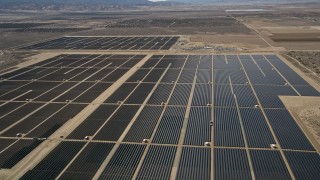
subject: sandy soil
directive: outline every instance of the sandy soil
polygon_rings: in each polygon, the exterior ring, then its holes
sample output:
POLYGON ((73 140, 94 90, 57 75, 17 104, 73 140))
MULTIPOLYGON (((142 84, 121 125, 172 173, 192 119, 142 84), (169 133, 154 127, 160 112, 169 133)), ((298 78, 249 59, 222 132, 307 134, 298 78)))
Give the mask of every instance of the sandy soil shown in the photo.
POLYGON ((320 50, 320 41, 319 36, 320 32, 318 28, 319 26, 318 17, 320 16, 320 12, 316 9, 310 7, 309 6, 307 10, 301 7, 286 7, 275 7, 271 8, 273 11, 257 13, 258 12, 248 13, 233 13, 232 15, 242 22, 248 25, 255 30, 261 34, 272 46, 278 47, 282 47, 288 50, 320 50))
POLYGON ((320 76, 320 52, 307 51, 291 51, 286 54, 292 57, 300 62, 300 63, 314 72, 318 75, 320 76))
POLYGON ((259 36, 255 35, 220 35, 218 34, 214 35, 210 35, 206 34, 208 35, 194 35, 189 37, 189 41, 186 45, 194 43, 201 43, 206 46, 213 47, 218 46, 218 49, 215 50, 218 51, 220 46, 221 51, 262 51, 260 52, 267 51, 273 51, 273 49, 266 44, 259 36))
POLYGON ((315 107, 308 107, 310 108, 304 107, 301 111, 300 109, 298 115, 302 121, 306 124, 308 128, 312 131, 316 138, 319 143, 320 141, 320 102, 319 100, 317 104, 315 104, 315 107))
POLYGON ((298 96, 300 97, 288 96, 282 96, 281 99, 284 103, 286 107, 292 114, 295 118, 297 122, 314 145, 319 153, 320 149, 320 97, 304 97, 298 96))
POLYGON ((36 54, 39 54, 36 52, 18 52, 4 51, 0 51, 0 73, 5 71, 9 68, 11 68, 15 65, 17 65, 17 64, 28 60, 28 58, 36 54))
POLYGON ((285 42, 300 41, 304 42, 315 41, 320 41, 320 33, 277 33, 279 34, 274 34, 271 36, 269 37, 273 40, 279 42, 285 42))
POLYGON ((320 52, 310 51, 292 51, 283 55, 283 56, 286 60, 290 62, 291 66, 292 65, 298 69, 303 72, 303 74, 313 80, 313 82, 320 86, 320 52))
POLYGON ((24 44, 29 43, 36 41, 40 41, 51 38, 57 37, 66 34, 64 33, 42 33, 26 32, 22 33, 10 32, 1 32, 0 35, 0 49, 11 48, 16 46, 20 46, 24 44))

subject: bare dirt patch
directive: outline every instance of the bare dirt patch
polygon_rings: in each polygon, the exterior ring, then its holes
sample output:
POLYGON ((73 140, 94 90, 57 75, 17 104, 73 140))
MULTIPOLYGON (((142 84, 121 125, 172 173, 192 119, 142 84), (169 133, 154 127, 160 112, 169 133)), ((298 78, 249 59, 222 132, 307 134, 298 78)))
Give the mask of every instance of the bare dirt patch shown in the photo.
POLYGON ((147 28, 156 28, 158 29, 169 28, 169 30, 174 31, 177 29, 180 34, 199 34, 196 32, 209 32, 207 33, 213 32, 221 34, 230 33, 239 33, 250 34, 252 31, 242 24, 237 21, 233 18, 224 16, 217 16, 219 17, 205 18, 171 18, 151 19, 153 18, 147 19, 135 19, 125 20, 113 23, 107 26, 108 31, 115 28, 120 29, 125 29, 130 28, 128 29, 147 28))
POLYGON ((281 99, 284 103, 286 107, 292 114, 295 118, 297 122, 305 133, 316 147, 317 150, 320 151, 320 97, 305 97, 297 96, 299 97, 289 96, 282 96, 281 99))
POLYGON ((32 52, 18 52, 4 51, 0 51, 0 73, 4 72, 6 68, 13 66, 26 60, 26 58, 27 58, 36 54, 38 53, 32 52))
POLYGON ((320 102, 318 102, 318 103, 315 107, 305 108, 304 109, 299 111, 298 115, 302 121, 306 124, 308 128, 312 131, 316 138, 319 143, 320 141, 320 102))
POLYGON ((319 73, 316 73, 319 67, 318 62, 319 64, 319 59, 316 58, 319 57, 314 55, 319 53, 320 52, 306 51, 291 51, 286 53, 282 54, 285 59, 287 63, 291 68, 295 69, 296 72, 300 72, 299 75, 302 76, 309 77, 305 79, 314 87, 320 91, 320 78, 319 73), (299 56, 300 53, 306 56, 303 58, 299 56), (310 54, 308 55, 305 54, 310 54))
POLYGON ((0 49, 10 48, 16 46, 18 46, 35 41, 40 41, 51 38, 55 37, 66 34, 64 33, 54 33, 50 32, 46 33, 28 32, 22 32, 24 33, 16 32, 1 32, 0 35, 0 49))
POLYGON ((315 73, 320 76, 320 52, 312 51, 291 51, 286 54, 293 58, 299 61, 302 65, 311 70, 315 73))
POLYGON ((167 19, 168 18, 162 19, 138 19, 126 20, 115 23, 107 26, 111 28, 116 27, 205 27, 226 26, 239 26, 239 27, 243 26, 242 24, 238 22, 234 19, 229 17, 215 17, 213 18, 177 18, 171 19, 173 18, 167 19))
POLYGON ((319 19, 320 15, 319 6, 317 3, 313 4, 312 3, 307 5, 297 5, 296 7, 283 5, 285 6, 263 7, 271 11, 264 12, 231 12, 231 14, 243 23, 249 26, 253 29, 261 34, 272 46, 285 48, 288 50, 320 50, 320 41, 319 36, 320 32, 318 28, 319 26, 319 19))
POLYGON ((231 35, 209 34, 204 35, 199 35, 183 36, 175 47, 176 49, 186 51, 197 51, 202 50, 200 51, 229 52, 254 52, 256 51, 263 52, 283 50, 282 48, 278 49, 274 47, 271 47, 258 36, 256 35, 235 35, 229 34, 231 35))
POLYGON ((316 32, 318 33, 280 33, 274 34, 270 36, 271 39, 278 42, 287 41, 300 41, 304 42, 311 41, 320 41, 320 32, 316 32))
POLYGON ((292 27, 284 26, 282 27, 266 27, 262 28, 263 32, 268 35, 271 39, 278 42, 295 41, 307 42, 309 41, 313 42, 320 41, 320 30, 317 29, 318 26, 300 26, 292 27))

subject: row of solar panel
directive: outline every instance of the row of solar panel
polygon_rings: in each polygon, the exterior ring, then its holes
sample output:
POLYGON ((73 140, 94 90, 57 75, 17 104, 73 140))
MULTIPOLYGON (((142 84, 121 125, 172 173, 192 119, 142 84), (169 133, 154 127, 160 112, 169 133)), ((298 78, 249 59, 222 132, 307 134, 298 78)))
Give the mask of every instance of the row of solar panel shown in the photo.
MULTIPOLYGON (((92 179, 96 174, 99 168, 102 168, 102 172, 96 175, 101 179, 132 179, 135 174, 137 179, 169 179, 172 172, 172 168, 176 153, 177 148, 172 146, 158 146, 152 145, 146 149, 147 145, 127 144, 121 144, 106 166, 100 167, 110 152, 115 146, 111 143, 91 143, 87 144, 84 142, 63 142, 37 165, 33 169, 28 171, 21 179, 54 179, 58 177, 61 179, 92 179), (146 156, 142 159, 143 152, 147 151, 146 156), (140 167, 137 167, 141 160, 143 161, 140 167), (74 156, 79 153, 79 155, 73 160, 74 156)), ((249 150, 249 153, 253 169, 251 173, 246 151, 238 149, 231 149, 215 148, 212 156, 210 148, 205 148, 183 147, 181 157, 177 170, 176 179, 210 179, 211 175, 211 169, 214 168, 213 174, 216 179, 252 179, 253 175, 256 179, 292 179, 290 174, 279 151, 273 150, 249 150), (211 159, 214 159, 214 167, 211 167, 211 159)), ((320 175, 320 156, 316 153, 285 151, 284 152, 294 176, 298 179, 317 179, 320 175)))
MULTIPOLYGON (((244 72, 241 70, 237 70, 242 68, 242 63, 250 79, 252 84, 256 84, 285 85, 287 80, 293 85, 299 89, 299 88, 303 89, 304 94, 314 95, 317 91, 310 87, 308 83, 302 79, 302 78, 286 65, 277 56, 273 55, 268 55, 264 56, 260 55, 239 55, 240 61, 236 55, 232 55, 222 56, 218 55, 212 56, 181 56, 171 57, 166 60, 167 56, 161 57, 163 56, 155 55, 141 68, 147 68, 151 67, 160 68, 166 68, 171 62, 171 68, 181 68, 184 64, 184 69, 187 71, 189 67, 195 69, 199 63, 199 70, 202 67, 211 68, 213 63, 213 68, 217 69, 214 73, 214 82, 219 84, 220 83, 224 84, 229 83, 229 75, 233 84, 242 84, 247 82, 244 72), (160 58, 164 58, 161 62, 155 66, 155 65, 160 58), (219 69, 225 69, 221 71, 219 69), (281 73, 280 75, 278 71, 281 73), (283 78, 284 76, 286 80, 283 78)), ((174 74, 179 74, 175 72, 174 74)), ((156 69, 153 71, 157 71, 156 69)), ((190 81, 187 83, 191 83, 190 81)))
MULTIPOLYGON (((184 104, 185 105, 189 96, 189 92, 187 90, 186 93, 177 93, 176 100, 178 103, 178 105, 180 101, 181 103, 179 104, 184 104)), ((134 102, 134 104, 141 104, 145 98, 141 98, 135 95, 136 96, 132 96, 133 98, 131 99, 136 100, 140 101, 138 102, 134 102)), ((232 94, 231 94, 224 96, 226 97, 229 97, 227 98, 232 100, 230 101, 226 101, 226 99, 224 98, 224 99, 222 98, 222 100, 221 102, 230 102, 234 101, 232 94)), ((140 89, 149 89, 145 87, 143 86, 142 85, 140 89)), ((142 90, 141 92, 140 90, 135 92, 141 95, 142 90)), ((146 97, 148 95, 148 91, 146 94, 144 91, 144 97, 146 97)), ((228 90, 224 89, 223 88, 222 92, 228 92, 228 90)), ((219 97, 225 97, 221 95, 222 94, 218 94, 219 96, 217 97, 219 97)), ((148 86, 150 87, 149 90, 151 90, 152 86, 148 86)), ((220 92, 217 90, 215 90, 215 92, 220 92)), ((219 98, 216 98, 218 101, 219 102, 219 98)), ((124 129, 125 124, 122 126, 124 129)), ((216 105, 220 103, 216 103, 215 103, 216 105)), ((177 141, 177 137, 176 139, 175 141, 177 141)), ((227 89, 229 89, 228 86, 227 89)), ((208 98, 205 99, 208 100, 208 98)), ((176 132, 179 133, 179 131, 176 132)), ((208 87, 207 89, 209 89, 208 87)), ((184 92, 183 90, 182 92, 184 92)), ((173 97, 175 97, 174 95, 173 97)), ((241 97, 240 95, 239 97, 241 97)), ((246 99, 245 97, 244 99, 246 99)), ((228 106, 230 106, 229 104, 228 106)), ((178 137, 180 136, 176 136, 178 137)))
MULTIPOLYGON (((179 138, 180 132, 180 128, 181 128, 184 116, 184 112, 180 113, 180 118, 174 123, 168 124, 165 118, 161 122, 159 126, 159 137, 156 132, 155 137, 154 143, 171 143, 176 144, 179 138), (161 130, 161 125, 165 127, 169 126, 174 130, 167 132, 161 130), (162 133, 166 134, 170 134, 170 132, 172 136, 166 140, 167 137, 161 135, 162 133), (158 136, 161 140, 156 140, 158 136)), ((214 105, 231 106, 235 107, 234 98, 230 85, 215 85, 215 100, 218 100, 214 105), (222 104, 226 102, 231 102, 231 104, 222 104), (222 103, 218 103, 220 98, 222 103)), ((228 137, 237 137, 229 135, 236 133, 242 137, 241 129, 238 121, 237 128, 230 128, 236 131, 222 129, 226 127, 221 127, 222 135, 217 135, 214 137, 218 137, 221 139, 217 139, 216 142, 218 145, 222 141, 221 146, 244 146, 243 140, 237 141, 237 139, 233 139, 228 137), (235 144, 235 142, 239 144, 235 144)), ((252 92, 250 86, 239 86, 235 85, 234 90, 235 94, 238 95, 240 104, 248 102, 248 97, 250 97, 251 103, 249 107, 253 107, 256 103, 257 104, 252 92), (245 96, 242 94, 249 94, 245 96)), ((196 100, 193 105, 197 105, 197 101, 203 101, 210 102, 211 97, 209 91, 210 93, 210 85, 203 85, 203 87, 199 86, 200 92, 201 93, 197 93, 197 87, 194 96, 196 100), (206 90, 205 97, 201 91, 206 90), (208 88, 202 88, 206 86, 208 88), (196 97, 199 95, 201 97, 196 97)), ((182 102, 174 105, 186 105, 189 97, 190 91, 182 91, 177 94, 177 102, 182 102)), ((269 137, 270 139, 266 138, 266 143, 260 146, 269 148, 271 146, 269 145, 274 143, 274 140, 269 140, 272 139, 268 127, 267 129, 265 125, 265 131, 262 130, 261 137, 269 137)), ((158 97, 163 95, 168 97, 170 93, 173 86, 166 88, 162 88, 158 97), (164 89, 169 89, 165 92, 164 89)), ((125 96, 121 97, 124 99, 128 96, 123 94, 128 94, 132 91, 127 87, 123 87, 123 90, 126 90, 127 93, 119 93, 125 96)), ((147 133, 151 134, 156 123, 148 123, 150 128, 147 133)), ((301 148, 309 149, 313 150, 312 146, 306 140, 307 144, 301 148)), ((258 137, 257 139, 250 139, 250 144, 254 144, 254 142, 261 142, 258 137)), ((209 129, 208 122, 204 125, 204 128, 209 129)), ((113 103, 123 100, 115 98, 113 103)), ((294 120, 288 115, 291 121, 287 123, 294 123, 294 120)), ((266 123, 265 122, 264 117, 260 115, 262 122, 266 123)), ((204 140, 196 142, 199 144, 205 142, 204 140)), ((304 134, 299 134, 305 141, 304 134)), ((140 123, 137 127, 142 127, 140 123)), ((172 97, 174 101, 174 93, 172 97)), ((237 113, 235 113, 235 117, 237 117, 237 113)), ((133 129, 137 129, 135 125, 133 129)), ((218 128, 215 132, 219 132, 218 128)), ((235 109, 233 109, 233 112, 236 112, 235 109)), ((159 100, 158 105, 161 104, 159 100)), ((149 89, 147 88, 140 88, 143 89, 149 89)), ((160 100, 162 98, 156 98, 160 100)), ((201 106, 204 106, 203 102, 201 106)), ((140 143, 142 139, 139 139, 140 143)), ((135 87, 133 85, 132 89, 135 87)), ((145 97, 148 95, 146 93, 145 97)), ((154 96, 151 96, 151 100, 152 98, 154 96)), ((166 102, 165 100, 161 102, 166 102)), ((232 124, 237 124, 236 122, 232 124)), ((207 133, 207 140, 208 134, 210 133, 207 133)), ((191 89, 191 85, 190 87, 189 89, 191 89)), ((168 107, 168 111, 170 110, 168 107)), ((166 98, 163 99, 166 100, 166 98)), ((132 84, 127 84, 130 85, 132 84)), ((155 93, 156 94, 157 90, 155 93)), ((178 112, 180 111, 175 111, 178 112)), ((207 131, 202 131, 205 132, 207 131)), ((252 131, 247 131, 250 132, 252 131)), ((297 147, 300 148, 302 147, 297 147)))
MULTIPOLYGON (((168 142, 173 143, 171 142, 176 143, 180 135, 181 121, 180 121, 175 124, 170 124, 171 127, 176 128, 179 132, 174 133, 174 134, 173 138, 164 139, 164 140, 160 138, 159 142, 164 143, 168 142)), ((180 96, 180 93, 176 93, 178 94, 176 99, 178 99, 177 103, 178 102, 183 102, 183 104, 186 104, 187 98, 190 96, 186 94, 190 94, 187 92, 183 99, 185 100, 181 101, 180 98, 183 96, 180 96)), ((126 127, 126 123, 132 119, 130 118, 128 118, 128 120, 126 116, 127 121, 123 123, 119 130, 120 130, 120 134, 126 127)), ((314 148, 307 143, 303 143, 305 144, 302 144, 302 148, 311 149, 311 150, 314 148)), ((291 126, 294 121, 289 115, 287 115, 285 116, 291 118, 285 125, 289 125, 291 126)), ((116 127, 116 125, 118 125, 122 123, 118 123, 113 122, 113 124, 110 121, 110 127, 108 127, 108 128, 112 129, 112 125, 113 125, 116 127)), ((305 140, 304 135, 300 133, 298 136, 299 136, 299 140, 303 141, 305 140)), ((117 134, 113 137, 109 137, 112 139, 114 138, 115 139, 117 138, 122 134, 118 135, 117 134)), ((226 87, 226 89, 224 87, 222 92, 227 92, 227 90, 225 90, 230 88, 228 87, 226 87)), ((109 136, 109 134, 104 134, 100 136, 103 137, 109 136)), ((283 141, 285 142, 287 140, 284 133, 283 138, 284 136, 283 141)), ((295 142, 295 141, 291 139, 289 143, 294 144, 295 142)), ((164 133, 161 131, 161 128, 159 128, 159 134, 164 133)), ((140 104, 144 101, 140 99, 138 100, 141 102, 139 102, 140 104)), ((140 91, 137 91, 137 94, 140 95, 140 91)), ((219 92, 219 90, 215 89, 215 92, 219 92)), ((145 97, 146 97, 148 93, 144 93, 145 97)), ((182 118, 184 113, 180 113, 182 118)), ((296 129, 297 127, 300 130, 296 125, 297 124, 294 124, 296 129)), ((139 88, 144 90, 146 88, 139 88)), ((281 133, 281 129, 280 128, 279 133, 281 133)), ((283 147, 282 142, 280 142, 280 143, 283 147)), ((274 91, 270 91, 272 95, 272 93, 274 91)), ((162 126, 166 126, 166 125, 164 122, 164 125, 162 126)), ((151 88, 148 89, 151 91, 151 88)), ((139 97, 137 96, 132 96, 135 97, 139 97)), ((298 147, 298 149, 301 148, 301 147, 298 147)), ((198 142, 202 142, 204 141, 200 141, 198 142)), ((289 148, 291 148, 290 146, 289 144, 289 148)), ((294 130, 296 130, 295 129, 291 129, 294 130)), ((230 96, 232 97, 231 94, 230 96)), ((200 100, 202 99, 201 97, 200 100)), ((291 131, 294 132, 296 131, 291 131)), ((5 120, 4 122, 6 122, 5 120)), ((165 122, 167 121, 163 121, 165 122)), ((107 128, 107 126, 105 127, 107 128)), ((306 142, 308 142, 307 140, 306 142)), ((268 92, 269 94, 269 91, 268 92)))
POLYGON ((31 100, 35 102, 50 102, 48 101, 57 102, 71 102, 71 101, 79 103, 89 103, 98 97, 98 96, 112 85, 111 83, 104 83, 100 82, 94 83, 85 82, 81 83, 70 82, 54 83, 47 83, 35 82, 25 86, 17 90, 7 91, 9 90, 0 90, 4 94, 0 96, 0 100, 5 101, 29 101, 31 100), (37 85, 43 85, 41 84, 49 86, 38 87, 38 89, 37 85), (49 87, 51 89, 45 89, 49 87))
MULTIPOLYGON (((68 82, 64 81, 69 79, 76 80, 92 80, 104 78, 112 82, 116 81, 130 69, 99 69, 101 70, 84 68, 64 68, 60 69, 50 68, 38 68, 38 66, 33 66, 35 67, 21 69, 17 71, 3 75, 2 77, 14 79, 16 78, 29 80, 40 77, 41 81, 2 81, 0 84, 0 90, 2 93, 0 96, 0 100, 5 100, 25 101, 31 99, 37 101, 50 101, 52 100, 56 102, 74 101, 84 103, 90 103, 111 85, 110 83, 96 82, 92 83, 68 82), (54 82, 58 80, 64 82, 54 82)), ((139 62, 144 56, 136 55, 138 56, 114 55, 119 58, 130 58, 128 59, 118 59, 123 64, 128 64, 128 62, 132 62, 130 67, 139 62), (135 57, 132 59, 129 57, 135 57)), ((68 57, 77 59, 70 62, 77 62, 80 55, 68 55, 68 57)), ((84 60, 85 61, 90 62, 93 57, 89 58, 84 60)), ((96 58, 101 55, 90 55, 96 58)), ((56 60, 48 62, 51 63, 61 59, 57 58, 56 60)), ((64 62, 65 55, 60 62, 64 62)), ((103 63, 103 60, 99 61, 103 63)))
MULTIPOLYGON (((247 140, 248 146, 254 148, 271 148, 270 144, 276 144, 268 125, 260 109, 248 108, 241 108, 239 113, 236 108, 214 108, 214 112, 210 107, 192 107, 188 119, 184 144, 204 146, 204 143, 211 140, 210 122, 214 122, 214 145, 225 147, 244 147, 244 136, 247 140), (240 122, 243 124, 244 132, 242 132, 240 122), (212 111, 214 115, 214 121, 211 115, 212 111)), ((181 135, 182 124, 185 119, 186 107, 177 107, 169 106, 165 109, 161 106, 146 106, 139 115, 126 135, 123 142, 142 142, 143 139, 152 139, 152 142, 157 144, 177 144, 181 135)), ((95 140, 117 141, 138 110, 140 106, 124 105, 120 106, 114 105, 102 105, 68 136, 69 139, 82 139, 86 136, 93 136, 95 140), (121 112, 129 112, 124 114, 121 112)), ((282 148, 287 149, 307 150, 314 151, 313 147, 287 110, 266 109, 266 114, 269 121, 282 148), (286 131, 282 131, 283 127, 287 127, 286 131)))
MULTIPOLYGON (((0 119, 1 128, 0 130, 1 136, 15 137, 17 133, 23 134, 27 137, 48 137, 58 129, 72 117, 68 117, 69 113, 75 113, 74 116, 86 106, 85 104, 57 104, 29 103, 30 100, 35 101, 71 102, 71 100, 78 102, 90 103, 109 87, 111 83, 95 82, 86 82, 82 83, 78 82, 61 82, 21 81, 2 81, 0 84, 0 88, 2 93, 0 99, 5 101, 0 108, 2 113, 0 119), (21 101, 29 101, 22 103, 7 102, 8 100, 21 101), (38 115, 42 113, 42 117, 38 115)), ((100 58, 101 63, 108 57, 113 57, 115 62, 119 61, 123 64, 127 64, 128 59, 134 60, 134 65, 144 57, 144 55, 91 55, 84 57, 81 55, 62 55, 44 63, 42 62, 37 65, 33 65, 30 69, 37 69, 39 64, 40 65, 44 66, 57 61, 66 62, 70 57, 70 62, 74 63, 78 61, 84 61, 80 64, 85 64, 86 61, 89 62, 94 58, 100 58)), ((9 76, 13 74, 23 74, 25 69, 22 69, 15 72, 7 74, 9 76)), ((114 80, 115 81, 123 75, 119 74, 114 80)), ((43 73, 43 71, 35 71, 39 73, 43 73)), ((124 69, 126 73, 129 69, 124 69)))
MULTIPOLYGON (((259 84, 263 81, 263 84, 283 85, 287 82, 282 78, 281 74, 293 85, 296 86, 300 85, 309 86, 303 79, 287 66, 279 59, 276 59, 275 63, 282 63, 280 67, 282 72, 280 75, 278 72, 266 59, 260 59, 259 61, 250 59, 241 59, 241 62, 244 66, 252 84, 259 84), (259 62, 264 62, 260 66, 258 66, 259 62), (264 69, 265 66, 269 68, 264 69)), ((139 55, 135 56, 125 64, 123 59, 116 59, 121 56, 114 55, 109 57, 111 55, 103 55, 99 57, 99 55, 90 55, 82 59, 70 61, 65 60, 71 55, 62 58, 58 57, 48 65, 51 67, 67 67, 77 67, 76 71, 84 70, 78 67, 90 67, 95 66, 104 67, 110 63, 113 65, 111 67, 122 65, 123 68, 130 68, 138 62, 144 55, 139 55), (98 65, 104 62, 103 66, 98 65), (105 60, 105 58, 109 58, 109 60, 105 60), (89 57, 92 59, 87 60, 89 57)), ((186 61, 186 57, 178 58, 170 56, 162 56, 156 55, 149 59, 149 61, 141 68, 148 68, 152 67, 159 68, 167 68, 171 62, 170 68, 181 68, 185 65, 184 70, 188 75, 188 62, 191 62, 193 68, 197 68, 196 64, 199 64, 199 69, 202 63, 204 67, 210 67, 209 64, 215 64, 213 63, 205 63, 199 55, 200 61, 189 56, 186 61)), ((229 75, 233 84, 241 83, 242 84, 247 82, 244 71, 235 69, 218 70, 214 71, 214 81, 217 83, 229 83, 229 75)), ((16 80, 11 76, 17 76, 16 72, 20 74, 29 69, 21 69, 12 74, 10 73, 0 78, 6 79, 10 78, 16 80)), ((205 75, 210 71, 199 70, 198 76, 211 77, 211 75, 205 75)), ((172 70, 168 73, 175 77, 179 74, 180 70, 172 70)), ((48 63, 40 62, 41 67, 45 67, 48 63)), ((40 72, 43 71, 47 74, 46 69, 40 69, 40 72)), ((153 74, 157 74, 159 70, 155 69, 153 74)), ((206 84, 208 78, 201 82, 206 84)), ((73 69, 69 69, 68 74, 73 69)), ((18 75, 17 80, 21 80, 18 75)), ((32 79, 37 79, 37 77, 33 77, 32 79)), ((147 71, 142 69, 139 71, 147 71)), ((191 81, 183 83, 191 83, 191 81)), ((235 60, 228 60, 232 62, 235 60)), ((130 56, 125 58, 130 58, 130 56)), ((57 70, 54 69, 50 71, 57 70)))
MULTIPOLYGON (((15 75, 11 73, 1 76, 5 80, 17 80, 32 81, 36 80, 45 81, 95 81, 99 80, 104 81, 114 82, 114 76, 119 76, 118 74, 122 75, 130 69, 116 68, 103 68, 99 69, 95 68, 62 68, 25 68, 21 69, 25 72, 15 75)), ((141 60, 135 60, 133 66, 141 60)))
POLYGON ((166 50, 170 49, 172 45, 176 43, 179 37, 65 37, 56 39, 23 47, 20 49, 80 49, 86 49, 91 50, 89 49, 95 50, 99 49, 108 50, 166 50))
POLYGON ((87 105, 85 104, 70 104, 54 103, 50 104, 42 103, 34 103, 10 102, 2 106, 1 105, 0 122, 0 136, 9 137, 15 137, 18 133, 22 134, 26 137, 32 138, 33 137, 48 137, 61 127, 62 125, 75 116, 87 105))
MULTIPOLYGON (((239 107, 253 107, 258 104, 250 85, 216 85, 214 87, 214 102, 215 106, 221 106, 236 107, 234 95, 236 96, 239 107)), ((178 84, 174 86, 174 84, 159 84, 156 88, 147 104, 159 105, 162 103, 166 103, 171 92, 174 92, 169 100, 169 105, 179 105, 186 106, 188 101, 192 85, 190 84, 178 84)), ((253 87, 263 107, 268 108, 285 108, 282 102, 278 96, 282 95, 291 96, 299 96, 290 86, 273 86, 255 85, 253 87), (282 93, 280 89, 284 90, 282 93)), ((119 101, 124 101, 128 96, 130 100, 125 101, 125 104, 141 104, 142 101, 133 100, 137 94, 144 94, 143 97, 146 97, 155 85, 154 83, 139 84, 137 83, 124 83, 112 96, 105 101, 105 103, 116 103, 119 101), (141 89, 145 89, 144 93, 139 90, 141 89)), ((192 103, 193 106, 205 106, 212 103, 212 84, 196 84, 192 103)), ((318 92, 302 94, 305 96, 318 96, 318 92)), ((310 87, 305 87, 299 90, 306 90, 310 87)))

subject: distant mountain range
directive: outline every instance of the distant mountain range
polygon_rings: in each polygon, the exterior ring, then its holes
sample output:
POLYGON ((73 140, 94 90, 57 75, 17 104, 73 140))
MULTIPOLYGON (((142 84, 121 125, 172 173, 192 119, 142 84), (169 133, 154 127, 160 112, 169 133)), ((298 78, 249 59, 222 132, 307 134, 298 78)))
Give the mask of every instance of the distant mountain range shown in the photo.
POLYGON ((209 4, 218 3, 234 3, 251 4, 276 4, 293 3, 302 3, 315 2, 319 2, 319 0, 171 0, 172 2, 176 2, 194 4, 204 4, 211 3, 209 4))
POLYGON ((96 4, 115 5, 142 5, 155 4, 147 0, 0 0, 0 4, 3 5, 7 5, 20 3, 27 4, 25 3, 32 4, 75 4, 96 4))
POLYGON ((266 3, 264 4, 271 3, 289 3, 308 2, 318 2, 318 0, 170 0, 174 2, 189 3, 195 4, 204 3, 266 3))
POLYGON ((173 5, 178 3, 176 2, 167 1, 161 2, 163 1, 157 2, 153 2, 146 0, 0 0, 0 9, 23 10, 80 10, 94 10, 96 9, 101 10, 105 9, 109 7, 116 7, 120 6, 120 7, 143 6, 154 6, 173 5))
POLYGON ((258 3, 263 4, 280 3, 289 3, 306 2, 317 2, 320 0, 170 0, 173 2, 190 3, 194 4, 205 3, 258 3))
POLYGON ((182 3, 198 3, 196 4, 203 3, 282 3, 305 2, 311 2, 309 1, 317 2, 317 0, 170 0, 164 1, 152 2, 148 0, 0 0, 0 9, 5 10, 68 10, 73 11, 73 10, 77 11, 92 10, 104 10, 124 7, 143 6, 159 6, 174 5, 182 3))

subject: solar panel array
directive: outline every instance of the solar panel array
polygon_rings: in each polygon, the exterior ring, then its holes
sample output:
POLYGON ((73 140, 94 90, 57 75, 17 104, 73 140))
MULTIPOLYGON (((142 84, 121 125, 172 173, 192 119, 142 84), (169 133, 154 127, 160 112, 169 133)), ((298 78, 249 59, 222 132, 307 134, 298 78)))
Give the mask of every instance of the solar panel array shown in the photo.
POLYGON ((75 116, 129 70, 145 56, 143 55, 61 55, 21 69, 5 74, 0 75, 1 80, 0 83, 0 137, 5 139, 0 139, 1 152, 0 155, 0 168, 11 168, 34 149, 43 142, 40 140, 32 140, 33 137, 40 138, 47 138, 71 119, 75 116), (24 137, 23 139, 15 138, 19 134, 24 137))
MULTIPOLYGON (((278 95, 299 96, 320 96, 318 92, 275 55, 153 55, 91 114, 82 122, 47 155, 23 175, 22 179, 93 179, 227 179, 305 179, 317 179, 320 175, 320 156, 279 98, 278 95)), ((141 55, 89 55, 85 57, 78 55, 62 55, 40 63, 2 76, 1 89, 2 93, 1 100, 0 123, 4 124, 0 134, 1 168, 11 168, 38 146, 49 140, 31 140, 33 136, 49 138, 51 134, 79 112, 97 97, 145 56, 141 55), (51 99, 50 91, 61 94, 51 99), (26 134, 21 138, 15 138, 17 133, 26 134), (46 101, 37 96, 41 91, 46 101), (87 93, 88 98, 78 98, 87 93), (29 114, 32 109, 39 109, 29 114)))
POLYGON ((176 43, 179 38, 178 36, 156 37, 144 37, 146 36, 141 37, 137 36, 137 37, 104 37, 95 36, 91 37, 83 36, 84 37, 78 36, 73 37, 69 35, 68 37, 64 37, 35 44, 26 46, 20 49, 31 50, 54 49, 80 50, 168 50, 176 43))

